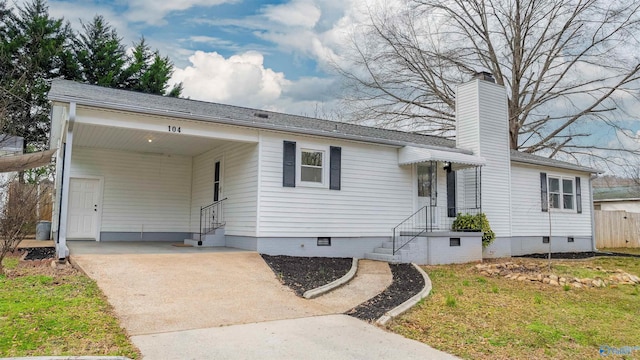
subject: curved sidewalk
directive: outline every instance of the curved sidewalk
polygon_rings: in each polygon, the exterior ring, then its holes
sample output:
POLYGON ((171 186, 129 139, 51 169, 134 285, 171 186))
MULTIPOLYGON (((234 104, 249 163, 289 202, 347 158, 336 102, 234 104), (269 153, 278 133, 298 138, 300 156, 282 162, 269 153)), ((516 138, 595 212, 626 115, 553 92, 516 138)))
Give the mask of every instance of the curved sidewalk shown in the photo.
POLYGON ((378 261, 360 259, 358 263, 358 269, 354 278, 349 282, 341 287, 320 296, 309 301, 325 307, 336 313, 343 313, 374 297, 387 288, 392 282, 392 273, 387 263, 378 261))

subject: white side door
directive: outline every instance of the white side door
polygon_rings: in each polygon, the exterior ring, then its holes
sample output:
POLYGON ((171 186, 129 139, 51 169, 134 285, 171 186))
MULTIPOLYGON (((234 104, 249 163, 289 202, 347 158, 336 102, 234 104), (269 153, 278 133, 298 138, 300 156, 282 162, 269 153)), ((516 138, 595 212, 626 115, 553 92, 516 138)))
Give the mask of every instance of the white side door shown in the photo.
POLYGON ((67 239, 98 239, 98 223, 101 204, 99 203, 100 199, 100 179, 71 178, 70 183, 67 234, 67 239))

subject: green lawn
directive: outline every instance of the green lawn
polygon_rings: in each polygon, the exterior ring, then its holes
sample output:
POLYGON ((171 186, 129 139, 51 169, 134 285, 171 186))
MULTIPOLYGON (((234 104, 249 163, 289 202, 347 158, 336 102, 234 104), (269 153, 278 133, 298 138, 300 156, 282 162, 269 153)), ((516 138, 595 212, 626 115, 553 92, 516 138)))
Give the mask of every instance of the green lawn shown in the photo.
POLYGON ((62 274, 56 272, 47 266, 32 268, 19 268, 17 258, 9 258, 4 261, 5 266, 14 273, 7 276, 0 276, 0 357, 20 356, 67 355, 119 355, 134 358, 139 357, 139 352, 129 340, 125 332, 120 326, 104 296, 93 281, 76 271, 66 271, 62 274))
MULTIPOLYGON (((497 277, 482 277, 472 269, 473 265, 430 266, 425 268, 433 283, 433 290, 430 296, 410 311, 390 324, 391 330, 410 338, 424 342, 436 348, 467 359, 594 359, 603 357, 599 354, 600 345, 621 348, 625 346, 638 347, 629 358, 640 358, 640 335, 638 319, 640 312, 640 286, 622 285, 607 288, 573 289, 568 290, 536 282, 520 282, 497 277)), ((640 259, 636 258, 610 258, 571 262, 553 261, 555 274, 601 274, 593 269, 598 266, 608 270, 622 269, 632 274, 640 275, 640 259)))

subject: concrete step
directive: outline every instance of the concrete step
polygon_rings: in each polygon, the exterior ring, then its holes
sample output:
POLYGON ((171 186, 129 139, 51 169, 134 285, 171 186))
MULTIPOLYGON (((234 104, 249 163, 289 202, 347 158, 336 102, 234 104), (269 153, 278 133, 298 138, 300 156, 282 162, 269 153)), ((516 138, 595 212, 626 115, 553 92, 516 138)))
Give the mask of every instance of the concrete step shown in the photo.
POLYGON ((373 252, 375 253, 365 253, 365 259, 380 261, 382 261, 390 263, 398 263, 402 260, 400 255, 394 255, 377 253, 373 252))
MULTIPOLYGON (((386 241, 384 242, 383 242, 381 247, 387 249, 393 249, 393 242, 391 241, 386 241)), ((407 243, 402 249, 411 250, 413 247, 413 243, 411 242, 407 243)))
POLYGON ((381 247, 377 247, 379 248, 375 248, 373 252, 375 253, 384 254, 388 254, 393 255, 393 249, 391 248, 381 247))

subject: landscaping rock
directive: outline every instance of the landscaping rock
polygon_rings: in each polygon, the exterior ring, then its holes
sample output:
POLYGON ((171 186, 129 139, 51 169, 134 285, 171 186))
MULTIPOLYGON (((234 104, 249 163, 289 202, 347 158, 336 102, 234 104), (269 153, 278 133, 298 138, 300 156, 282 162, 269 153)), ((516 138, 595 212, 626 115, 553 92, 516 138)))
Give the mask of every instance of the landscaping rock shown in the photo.
POLYGON ((586 266, 586 268, 612 274, 607 280, 599 278, 594 279, 588 278, 564 277, 560 277, 554 274, 544 274, 546 266, 542 264, 518 264, 511 262, 504 263, 482 264, 478 264, 473 267, 482 275, 487 276, 500 276, 509 280, 539 282, 553 286, 563 286, 567 285, 577 289, 594 287, 595 288, 600 288, 609 286, 613 287, 619 284, 629 284, 631 285, 640 284, 640 278, 635 275, 627 273, 620 269, 612 270, 606 270, 599 267, 586 266))

